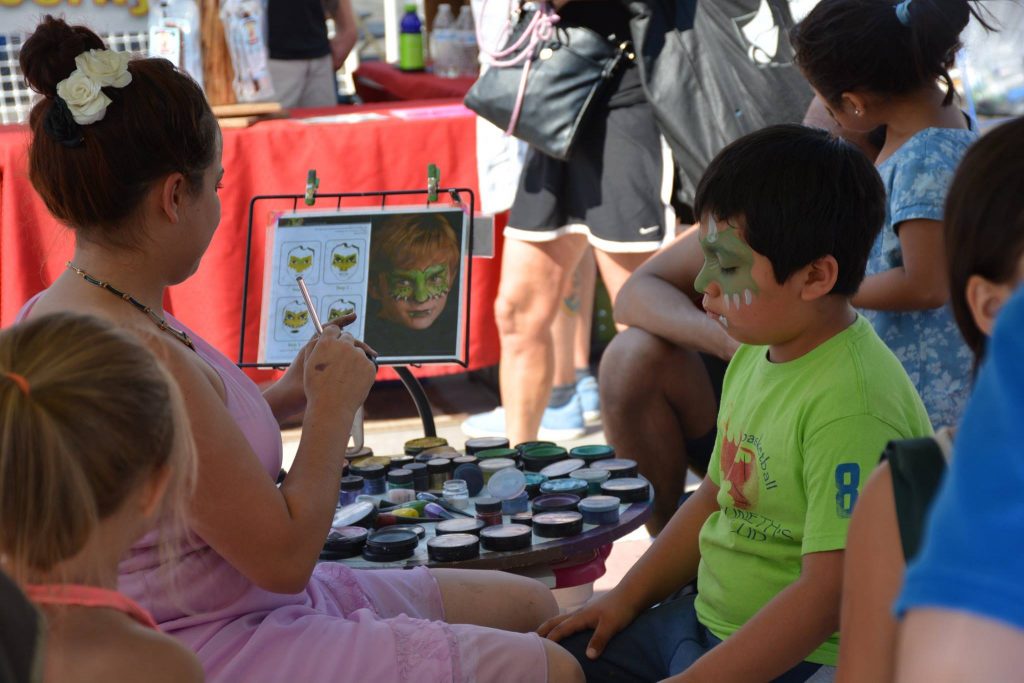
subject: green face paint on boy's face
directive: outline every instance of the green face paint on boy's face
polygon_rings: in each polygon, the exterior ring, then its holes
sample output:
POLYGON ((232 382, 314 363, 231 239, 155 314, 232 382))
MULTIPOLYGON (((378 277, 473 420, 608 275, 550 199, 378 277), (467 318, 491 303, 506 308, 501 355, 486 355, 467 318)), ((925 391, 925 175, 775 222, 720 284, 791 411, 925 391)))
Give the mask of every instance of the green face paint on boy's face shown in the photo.
POLYGON ((721 291, 726 311, 731 307, 739 308, 741 304, 751 305, 754 296, 759 290, 753 275, 755 253, 741 237, 737 228, 731 225, 720 230, 714 218, 710 216, 708 231, 701 233, 700 242, 705 258, 705 263, 695 279, 695 290, 704 293, 712 282, 716 283, 721 291))
POLYGON ((391 297, 397 301, 407 301, 411 299, 419 303, 446 295, 449 290, 448 266, 444 264, 434 264, 422 270, 413 269, 403 270, 396 269, 387 273, 388 284, 391 297))
POLYGON ((430 327, 444 309, 451 286, 451 278, 448 265, 444 263, 427 265, 421 269, 396 269, 383 274, 383 281, 388 288, 381 299, 382 306, 380 316, 413 329, 425 329, 430 327))

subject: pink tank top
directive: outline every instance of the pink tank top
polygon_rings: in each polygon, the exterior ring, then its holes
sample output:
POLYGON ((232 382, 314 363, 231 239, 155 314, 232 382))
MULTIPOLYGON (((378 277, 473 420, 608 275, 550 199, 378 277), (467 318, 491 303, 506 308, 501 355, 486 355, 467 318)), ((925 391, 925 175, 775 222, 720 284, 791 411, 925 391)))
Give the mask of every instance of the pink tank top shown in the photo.
POLYGON ((94 586, 74 584, 27 584, 23 588, 30 601, 40 606, 53 605, 76 606, 95 608, 108 608, 124 613, 140 624, 154 630, 159 630, 154 618, 142 607, 126 596, 116 591, 94 586))

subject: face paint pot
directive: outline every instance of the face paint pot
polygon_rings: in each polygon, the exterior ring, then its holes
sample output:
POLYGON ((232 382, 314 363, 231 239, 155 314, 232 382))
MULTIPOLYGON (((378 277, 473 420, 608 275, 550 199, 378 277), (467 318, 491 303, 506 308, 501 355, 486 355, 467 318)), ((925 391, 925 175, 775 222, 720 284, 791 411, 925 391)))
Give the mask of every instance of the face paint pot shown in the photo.
POLYGON ((502 525, 502 504, 500 500, 490 497, 481 497, 476 499, 474 504, 477 519, 481 520, 487 526, 502 525))
POLYGON ((579 496, 573 494, 563 493, 552 493, 548 494, 542 494, 533 499, 531 503, 531 509, 535 516, 546 512, 575 511, 580 500, 579 496))
POLYGON ((351 462, 360 459, 373 456, 374 453, 372 449, 366 446, 364 446, 357 451, 346 454, 346 458, 351 462))
POLYGON ((457 464, 453 473, 454 478, 464 481, 466 485, 468 496, 473 497, 477 496, 483 488, 484 482, 483 473, 478 464, 468 463, 457 464))
POLYGON ((362 477, 364 481, 363 493, 369 495, 380 495, 384 494, 386 489, 385 472, 385 466, 378 464, 371 464, 363 467, 355 468, 351 468, 352 473, 362 477))
POLYGON ((416 534, 419 539, 424 539, 426 535, 426 530, 422 525, 414 524, 397 524, 395 525, 390 525, 379 527, 377 531, 389 530, 393 528, 399 528, 412 531, 416 534))
POLYGON ((419 543, 419 538, 415 531, 398 526, 393 526, 373 532, 368 536, 363 552, 363 556, 366 560, 376 562, 390 562, 399 561, 411 557, 419 543))
POLYGON ((423 450, 417 455, 429 455, 435 458, 444 458, 451 459, 462 455, 459 451, 449 446, 442 446, 423 450))
POLYGON ((639 478, 621 478, 617 479, 610 479, 601 486, 602 494, 617 497, 622 503, 644 502, 650 499, 649 483, 645 479, 639 478))
POLYGON ((518 460, 520 454, 515 449, 507 448, 493 448, 475 453, 476 457, 483 461, 498 458, 510 459, 514 461, 518 460))
POLYGON ((515 524, 486 527, 480 531, 480 541, 484 548, 491 551, 507 552, 529 548, 532 543, 532 530, 530 526, 515 524))
POLYGON ((448 441, 443 437, 422 437, 409 440, 404 443, 404 452, 408 455, 414 456, 427 449, 440 447, 448 445, 448 441))
POLYGON ((479 460, 480 459, 473 455, 462 455, 451 459, 456 467, 463 464, 478 464, 479 460))
POLYGON ((551 512, 534 515, 532 527, 534 533, 538 536, 544 538, 562 538, 580 534, 583 529, 583 515, 578 512, 565 511, 561 512, 551 512))
POLYGON ((512 498, 502 500, 502 513, 505 515, 511 515, 528 511, 530 500, 524 489, 519 495, 512 498))
POLYGON ((332 528, 320 554, 320 559, 330 561, 350 558, 359 555, 362 551, 369 532, 365 527, 343 526, 342 527, 332 528))
POLYGON ((540 485, 546 481, 547 481, 547 477, 543 474, 532 472, 524 472, 526 491, 531 500, 540 494, 540 485))
POLYGON ((517 524, 530 526, 532 523, 532 512, 526 511, 510 515, 509 524, 517 524))
POLYGON ((506 467, 492 474, 486 485, 487 494, 492 497, 503 501, 516 498, 525 492, 526 480, 524 474, 514 467, 506 467))
POLYGON ((610 445, 585 445, 572 448, 569 452, 569 457, 581 459, 588 463, 587 466, 590 467, 592 463, 599 460, 610 459, 615 457, 615 450, 610 445))
POLYGON ((568 476, 574 472, 584 467, 585 463, 582 459, 576 459, 570 458, 545 466, 540 473, 546 475, 550 480, 568 476))
POLYGON ((445 481, 443 485, 442 496, 445 502, 457 509, 464 510, 469 507, 469 495, 467 481, 459 479, 453 479, 445 481))
POLYGON ((583 517, 583 521, 587 524, 602 525, 617 524, 619 520, 619 511, 620 501, 617 497, 611 496, 598 495, 585 498, 580 501, 578 508, 583 517))
POLYGON ((422 452, 414 456, 414 462, 419 463, 425 464, 432 460, 437 459, 433 454, 429 453, 422 453, 422 452))
POLYGON ((413 473, 405 469, 393 469, 387 473, 387 492, 385 498, 390 502, 398 504, 408 502, 415 500, 415 492, 413 486, 413 473))
POLYGON ((349 475, 342 478, 340 482, 339 497, 339 506, 343 507, 351 504, 355 502, 358 495, 362 493, 364 486, 364 481, 362 477, 357 475, 349 475))
POLYGON ((543 447, 556 446, 556 443, 549 441, 542 441, 536 440, 534 441, 521 442, 514 447, 521 455, 527 451, 539 447, 543 447))
POLYGON ((588 495, 599 495, 601 491, 600 487, 603 482, 607 481, 610 477, 610 472, 606 470, 595 469, 591 468, 585 468, 574 471, 571 477, 588 482, 588 495))
POLYGON ((384 467, 386 471, 390 465, 390 457, 386 456, 371 456, 351 460, 349 464, 351 469, 356 470, 378 465, 384 467))
POLYGON ((568 458, 568 452, 564 448, 557 446, 547 446, 543 447, 533 448, 524 452, 522 456, 522 460, 525 470, 534 472, 538 472, 542 471, 544 467, 568 458))
POLYGON ((608 459, 598 461, 592 464, 592 469, 600 469, 608 471, 610 479, 633 477, 637 477, 637 465, 636 461, 628 459, 608 459))
POLYGON ((336 511, 332 523, 332 528, 351 526, 370 527, 377 513, 377 509, 374 502, 364 501, 358 501, 354 503, 343 507, 336 511))
POLYGON ((582 480, 571 478, 562 478, 547 481, 540 485, 540 490, 542 494, 552 494, 559 493, 572 494, 579 497, 587 496, 589 486, 587 482, 582 480))
POLYGON ((480 548, 480 541, 478 537, 471 534, 454 533, 434 537, 427 541, 427 550, 430 560, 436 562, 455 562, 469 560, 479 556, 480 548))
POLYGON ((511 468, 515 469, 515 461, 507 458, 495 458, 487 460, 481 460, 479 465, 482 472, 485 486, 493 474, 503 469, 511 468))
POLYGON ((467 455, 473 455, 485 450, 504 448, 509 448, 509 440, 504 437, 480 437, 478 438, 472 438, 465 441, 464 449, 467 455))
POLYGON ((414 491, 426 491, 429 487, 429 476, 426 464, 414 462, 406 466, 405 469, 413 473, 413 485, 414 491))
POLYGON ((429 476, 429 490, 442 491, 445 482, 451 478, 451 474, 454 469, 450 460, 441 458, 435 458, 427 463, 427 469, 429 476))
POLYGON ((412 464, 414 460, 413 456, 403 455, 397 455, 393 456, 389 456, 388 472, 395 469, 404 469, 408 464, 412 464))
POLYGON ((447 534, 470 534, 479 536, 481 530, 487 526, 482 520, 474 518, 457 518, 438 522, 435 528, 435 535, 439 536, 447 534))

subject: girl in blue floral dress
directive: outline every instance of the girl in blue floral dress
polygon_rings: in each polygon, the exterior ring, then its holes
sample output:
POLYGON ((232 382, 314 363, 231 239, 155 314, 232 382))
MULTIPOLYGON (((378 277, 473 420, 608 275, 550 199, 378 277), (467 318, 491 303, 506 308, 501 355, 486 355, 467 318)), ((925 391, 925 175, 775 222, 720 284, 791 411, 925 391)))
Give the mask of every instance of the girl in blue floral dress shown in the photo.
POLYGON ((797 61, 818 96, 841 128, 864 133, 884 128, 884 144, 875 162, 888 196, 886 222, 870 254, 865 279, 854 301, 902 363, 921 395, 934 425, 956 424, 969 393, 972 356, 959 335, 950 308, 942 225, 944 199, 958 162, 977 135, 973 124, 957 106, 950 73, 960 42, 959 36, 972 15, 987 27, 967 0, 905 0, 895 5, 889 0, 822 0, 791 33, 797 61))

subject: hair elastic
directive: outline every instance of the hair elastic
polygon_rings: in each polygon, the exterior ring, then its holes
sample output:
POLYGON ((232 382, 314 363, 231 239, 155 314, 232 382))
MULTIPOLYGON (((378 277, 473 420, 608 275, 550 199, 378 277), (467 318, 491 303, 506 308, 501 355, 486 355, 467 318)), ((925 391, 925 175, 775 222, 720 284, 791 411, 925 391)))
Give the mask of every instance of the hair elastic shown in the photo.
POLYGON ((895 6, 895 12, 898 19, 902 25, 908 28, 911 24, 910 5, 913 0, 903 0, 895 6))
POLYGON ((8 371, 3 374, 18 386, 23 395, 27 397, 30 393, 30 386, 28 380, 23 375, 10 371, 8 371))

